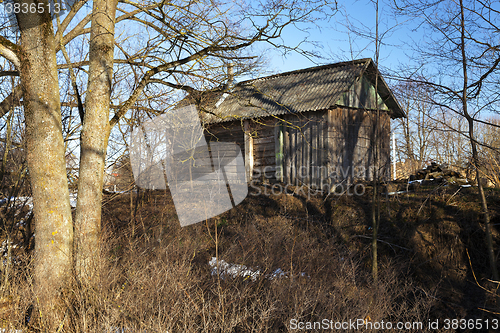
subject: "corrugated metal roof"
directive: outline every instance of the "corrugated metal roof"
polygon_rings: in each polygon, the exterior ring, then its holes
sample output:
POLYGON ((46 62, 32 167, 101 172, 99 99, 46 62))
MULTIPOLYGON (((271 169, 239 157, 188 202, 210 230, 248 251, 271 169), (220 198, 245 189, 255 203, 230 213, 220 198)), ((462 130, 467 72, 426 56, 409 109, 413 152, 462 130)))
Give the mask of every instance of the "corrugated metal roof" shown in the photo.
MULTIPOLYGON (((239 83, 229 91, 217 90, 201 93, 197 96, 191 96, 186 99, 197 104, 198 108, 206 112, 202 116, 204 121, 210 123, 242 119, 255 118, 329 109, 335 106, 343 93, 347 92, 357 79, 366 73, 368 78, 376 76, 372 74, 377 72, 371 58, 315 67, 284 73, 239 83)), ((403 117, 404 113, 387 86, 379 74, 379 93, 389 108, 393 117, 403 117)))

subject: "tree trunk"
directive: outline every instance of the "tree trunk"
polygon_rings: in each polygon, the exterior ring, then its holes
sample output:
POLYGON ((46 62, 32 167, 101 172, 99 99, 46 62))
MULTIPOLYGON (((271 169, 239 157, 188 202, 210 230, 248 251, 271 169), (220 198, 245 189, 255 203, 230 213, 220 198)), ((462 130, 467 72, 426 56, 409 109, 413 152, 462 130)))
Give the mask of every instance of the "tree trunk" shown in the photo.
POLYGON ((81 136, 81 151, 79 176, 77 210, 75 218, 75 247, 76 273, 81 281, 91 282, 99 268, 100 249, 101 215, 102 193, 106 152, 110 130, 109 117, 111 98, 111 87, 113 75, 114 37, 115 16, 117 0, 94 0, 93 5, 93 13, 91 29, 89 59, 89 79, 86 97, 86 107, 81 136))
POLYGON ((467 95, 468 79, 467 60, 465 48, 466 47, 465 36, 466 32, 465 27, 465 18, 463 1, 460 0, 461 22, 461 41, 460 45, 462 58, 463 82, 462 98, 461 99, 464 116, 467 120, 468 124, 468 137, 470 141, 472 152, 472 160, 476 174, 476 180, 478 184, 479 194, 482 205, 482 210, 485 224, 487 249, 490 263, 490 267, 494 280, 499 282, 499 276, 493 246, 491 225, 489 212, 486 199, 480 177, 479 162, 477 147, 474 131, 474 122, 468 111, 468 97, 467 95))
POLYGON ((56 63, 56 47, 50 14, 46 12, 41 14, 18 14, 17 18, 21 34, 20 65, 20 75, 23 92, 23 101, 25 110, 27 159, 31 182, 34 210, 36 237, 34 268, 35 283, 34 287, 43 327, 45 330, 53 332, 63 324, 65 313, 61 294, 70 282, 72 270, 73 228, 66 170, 64 143, 61 130, 62 129, 58 78, 56 63))
POLYGON ((380 203, 379 184, 380 179, 379 175, 380 169, 380 115, 380 111, 378 99, 378 75, 379 53, 379 4, 378 0, 375 3, 376 26, 375 47, 375 65, 376 69, 375 73, 375 93, 373 97, 376 105, 376 113, 374 137, 374 146, 373 162, 374 168, 373 191, 371 207, 372 217, 372 265, 372 277, 375 285, 378 283, 378 247, 377 245, 378 231, 380 220, 380 203))

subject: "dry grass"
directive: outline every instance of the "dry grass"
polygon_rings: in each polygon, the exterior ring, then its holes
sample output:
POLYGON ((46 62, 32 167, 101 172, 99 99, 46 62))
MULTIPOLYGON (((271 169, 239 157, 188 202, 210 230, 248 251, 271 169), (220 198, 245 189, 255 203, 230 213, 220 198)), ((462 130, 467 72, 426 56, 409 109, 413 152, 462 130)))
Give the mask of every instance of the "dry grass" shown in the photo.
MULTIPOLYGON (((441 204, 449 199, 449 194, 435 193, 430 203, 423 196, 392 198, 381 207, 383 222, 381 229, 380 281, 374 286, 370 276, 369 228, 366 217, 368 207, 363 198, 332 198, 323 203, 323 197, 305 198, 286 195, 250 196, 238 207, 204 223, 183 228, 179 226, 170 196, 160 191, 133 200, 131 208, 129 195, 109 197, 104 207, 106 257, 102 263, 102 276, 91 285, 74 285, 65 295, 68 320, 62 330, 68 332, 111 332, 119 327, 138 332, 289 332, 292 318, 303 322, 315 322, 325 319, 342 322, 361 318, 373 321, 424 322, 445 314, 467 317, 471 315, 467 310, 477 305, 477 300, 466 299, 475 305, 454 310, 453 305, 462 302, 465 298, 447 296, 446 288, 459 292, 460 281, 467 283, 470 276, 462 256, 465 248, 470 249, 479 278, 487 276, 487 271, 477 259, 481 250, 469 246, 482 235, 467 220, 476 219, 477 213, 472 205, 459 211, 441 204), (254 280, 248 278, 221 278, 212 274, 207 262, 217 253, 220 259, 260 270, 262 274, 254 280), (288 273, 285 277, 273 279, 266 277, 278 268, 288 273), (425 282, 425 274, 430 275, 430 282, 425 282)), ((33 331, 40 331, 31 285, 29 265, 16 265, 8 298, 0 300, 0 315, 4 325, 12 328, 27 327, 33 331), (8 315, 3 315, 3 308, 9 308, 8 315), (27 326, 26 315, 31 318, 27 326)), ((486 297, 482 297, 482 304, 491 305, 486 297)))

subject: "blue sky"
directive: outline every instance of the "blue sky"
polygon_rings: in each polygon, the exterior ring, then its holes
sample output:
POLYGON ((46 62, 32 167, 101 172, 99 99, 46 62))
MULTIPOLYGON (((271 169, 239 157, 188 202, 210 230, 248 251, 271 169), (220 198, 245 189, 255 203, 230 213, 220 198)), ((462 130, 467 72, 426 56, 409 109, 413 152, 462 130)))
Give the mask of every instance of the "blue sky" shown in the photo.
MULTIPOLYGON (((296 45, 305 37, 320 44, 320 48, 309 45, 304 45, 307 50, 313 50, 321 54, 323 58, 312 61, 297 53, 291 53, 284 57, 276 51, 268 50, 267 55, 270 61, 270 71, 276 73, 311 67, 316 65, 361 58, 375 58, 375 47, 374 40, 365 36, 361 36, 350 30, 347 26, 354 27, 365 35, 371 34, 375 36, 375 6, 370 0, 362 0, 353 2, 341 0, 339 4, 339 11, 330 17, 329 21, 318 22, 319 28, 308 24, 309 35, 292 28, 285 30, 283 35, 284 43, 288 45, 296 45)), ((396 21, 391 13, 391 9, 381 1, 379 9, 379 29, 381 34, 386 33, 382 40, 383 44, 380 51, 380 67, 395 70, 400 66, 410 63, 411 48, 404 44, 412 39, 419 39, 418 32, 413 31, 408 23, 396 21)))

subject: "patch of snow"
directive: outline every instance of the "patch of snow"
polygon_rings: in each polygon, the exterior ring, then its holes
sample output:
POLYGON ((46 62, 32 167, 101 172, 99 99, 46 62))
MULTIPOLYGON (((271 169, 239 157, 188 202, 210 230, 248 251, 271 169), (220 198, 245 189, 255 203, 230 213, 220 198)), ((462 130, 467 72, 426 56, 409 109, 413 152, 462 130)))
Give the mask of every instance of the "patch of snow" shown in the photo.
MULTIPOLYGON (((249 268, 245 265, 235 264, 228 263, 222 259, 217 262, 216 256, 212 258, 209 262, 209 266, 212 268, 211 275, 219 275, 223 279, 227 276, 234 278, 238 277, 242 277, 245 279, 250 278, 254 281, 262 274, 259 269, 255 269, 249 268), (220 271, 218 274, 218 269, 220 271)), ((277 278, 289 278, 289 273, 284 271, 280 268, 278 268, 271 273, 264 276, 266 279, 273 280, 277 278)), ((302 271, 298 276, 306 277, 310 278, 311 277, 302 271)))
MULTIPOLYGON (((466 182, 468 183, 468 180, 466 179, 460 179, 459 178, 460 182, 454 181, 447 182, 451 184, 456 184, 462 182, 466 182)), ((408 181, 408 184, 420 183, 425 180, 423 179, 419 179, 421 180, 408 181)), ((470 187, 473 185, 469 184, 468 184, 464 184, 459 186, 463 187, 470 187)), ((446 183, 445 187, 447 185, 446 183)))
POLYGON ((222 279, 227 275, 231 276, 231 277, 235 278, 239 276, 245 278, 250 277, 254 282, 261 273, 260 270, 254 270, 250 269, 243 265, 233 264, 228 263, 220 259, 218 263, 216 257, 212 257, 208 264, 212 267, 211 275, 219 275, 222 279), (220 273, 217 272, 220 268, 220 273))
MULTIPOLYGON (((6 252, 8 250, 7 245, 8 245, 7 240, 4 240, 0 246, 0 252, 6 252)), ((17 244, 14 244, 11 240, 9 243, 12 249, 13 248, 17 248, 17 244)), ((6 255, 7 254, 3 255, 6 256, 6 255)))
MULTIPOLYGON (((3 254, 4 259, 3 260, 3 264, 5 265, 7 264, 8 254, 8 244, 10 245, 11 249, 15 249, 19 247, 19 244, 14 244, 12 241, 8 242, 6 241, 8 240, 4 240, 0 246, 0 253, 3 254)), ((19 263, 18 256, 12 256, 12 254, 10 258, 12 263, 15 264, 19 263)))
POLYGON ((287 277, 288 273, 283 271, 281 268, 277 268, 274 272, 269 275, 268 274, 268 279, 272 280, 276 278, 278 278, 287 277))
POLYGON ((33 202, 32 197, 9 197, 0 200, 0 205, 1 205, 9 203, 14 202, 14 204, 18 206, 22 205, 26 205, 27 206, 31 209, 33 208, 33 202))
POLYGON ((398 191, 394 192, 388 192, 388 195, 403 194, 409 192, 407 191, 398 191))
MULTIPOLYGON (((0 205, 6 204, 12 202, 18 207, 22 206, 26 206, 30 208, 31 211, 33 208, 33 198, 31 197, 9 197, 0 200, 0 205)), ((76 208, 77 197, 77 193, 71 193, 69 194, 70 200, 70 204, 72 208, 76 208)))
MULTIPOLYGON (((110 194, 123 194, 128 193, 131 191, 129 190, 119 191, 109 190, 105 190, 105 193, 110 194)), ((136 190, 133 191, 136 192, 136 190)))

